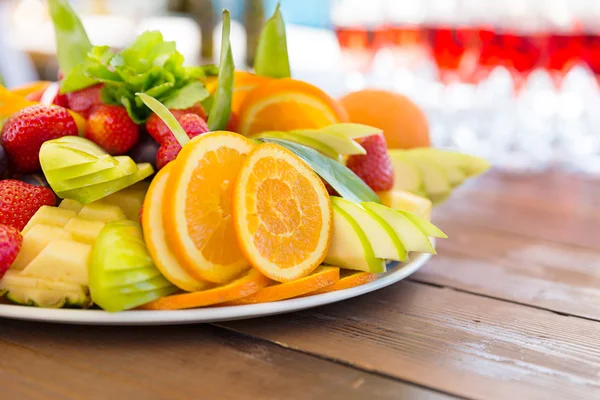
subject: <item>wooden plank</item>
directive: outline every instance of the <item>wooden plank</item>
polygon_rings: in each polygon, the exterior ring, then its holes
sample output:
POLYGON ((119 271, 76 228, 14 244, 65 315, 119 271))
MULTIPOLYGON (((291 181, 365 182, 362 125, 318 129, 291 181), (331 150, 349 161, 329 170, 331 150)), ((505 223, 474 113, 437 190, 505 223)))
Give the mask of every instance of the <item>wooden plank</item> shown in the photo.
POLYGON ((598 265, 600 258, 600 252, 579 247, 570 246, 483 228, 469 226, 462 223, 440 219, 440 224, 449 236, 449 240, 438 240, 438 254, 417 274, 412 279, 522 303, 573 315, 600 320, 600 269, 598 265))
POLYGON ((140 399, 313 399, 317 398, 340 399, 355 399, 374 398, 389 399, 404 398, 434 400, 450 398, 445 395, 412 385, 385 378, 304 354, 208 325, 148 327, 94 327, 53 325, 2 320, 0 326, 0 381, 13 381, 9 386, 2 386, 2 399, 98 399, 117 398, 140 399))
POLYGON ((600 183, 582 179, 576 176, 549 173, 535 176, 514 176, 496 173, 490 173, 465 185, 457 190, 451 199, 434 210, 434 218, 436 222, 441 218, 448 219, 465 224, 489 228, 569 244, 584 246, 600 250, 600 243, 596 238, 600 236, 600 183))
POLYGON ((562 316, 545 311, 446 289, 408 282, 403 282, 383 290, 343 302, 294 314, 256 320, 222 323, 225 327, 289 347, 343 361, 356 366, 458 395, 481 399, 597 399, 600 395, 600 323, 562 316))

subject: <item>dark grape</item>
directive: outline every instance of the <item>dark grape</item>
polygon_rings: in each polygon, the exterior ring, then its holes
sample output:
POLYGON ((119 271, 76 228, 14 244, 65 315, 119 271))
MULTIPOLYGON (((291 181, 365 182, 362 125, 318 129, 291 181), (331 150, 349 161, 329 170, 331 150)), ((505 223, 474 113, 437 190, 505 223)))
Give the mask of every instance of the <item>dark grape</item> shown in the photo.
POLYGON ((0 179, 2 179, 7 172, 8 170, 8 159, 5 151, 1 144, 0 146, 0 179))
POLYGON ((156 169, 156 155, 158 151, 160 145, 150 136, 146 134, 146 135, 141 136, 139 141, 129 153, 129 156, 137 163, 151 163, 156 169))
POLYGON ((40 173, 32 173, 34 174, 29 174, 19 175, 15 176, 15 178, 23 182, 36 186, 42 186, 48 188, 50 188, 50 186, 44 175, 40 173))

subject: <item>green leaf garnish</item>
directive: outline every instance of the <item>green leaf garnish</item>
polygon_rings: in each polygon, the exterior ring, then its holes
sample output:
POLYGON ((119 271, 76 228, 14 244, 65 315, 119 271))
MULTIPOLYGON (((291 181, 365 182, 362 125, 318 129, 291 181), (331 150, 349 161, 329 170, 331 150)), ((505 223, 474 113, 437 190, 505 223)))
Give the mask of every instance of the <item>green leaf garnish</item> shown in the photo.
POLYGON ((275 131, 270 131, 252 135, 252 138, 258 139, 263 138, 269 138, 285 140, 303 145, 311 148, 331 158, 338 160, 340 159, 340 153, 331 147, 321 142, 315 138, 302 137, 291 132, 275 131))
POLYGON ((207 97, 208 93, 199 79, 213 73, 215 66, 199 67, 183 67, 184 57, 177 51, 175 42, 165 41, 159 31, 149 31, 143 33, 128 47, 118 54, 106 46, 98 46, 88 49, 85 59, 74 67, 61 84, 61 92, 70 92, 80 90, 97 83, 104 83, 102 102, 124 106, 135 123, 142 124, 147 120, 151 112, 141 99, 136 97, 136 93, 145 93, 172 109, 183 109, 193 106, 207 97))
MULTIPOLYGON (((50 12, 54 27, 57 46, 57 57, 61 71, 66 75, 71 73, 74 68, 85 62, 88 52, 92 47, 91 43, 80 19, 67 0, 48 0, 48 7, 50 12)), ((94 81, 81 73, 77 79, 83 82, 88 86, 93 85, 94 81)))
POLYGON ((138 98, 162 120, 172 132, 179 143, 183 147, 190 139, 173 114, 164 105, 154 98, 144 93, 137 93, 138 98))
POLYGON ((256 74, 269 77, 278 78, 287 78, 291 76, 291 72, 288 53, 285 25, 280 9, 280 3, 278 3, 273 16, 266 21, 260 35, 256 51, 254 69, 256 74))
POLYGON ((363 202, 368 201, 381 203, 379 197, 355 174, 349 169, 340 163, 330 158, 323 155, 317 151, 302 145, 284 140, 271 138, 262 138, 261 141, 275 143, 284 147, 290 150, 300 158, 320 176, 332 186, 342 197, 355 202, 363 202))
POLYGON ((223 13, 222 39, 218 80, 218 85, 212 102, 207 124, 211 131, 221 130, 225 129, 229 121, 231 114, 231 106, 233 93, 234 75, 234 63, 231 49, 230 38, 230 14, 228 10, 224 10, 223 13))

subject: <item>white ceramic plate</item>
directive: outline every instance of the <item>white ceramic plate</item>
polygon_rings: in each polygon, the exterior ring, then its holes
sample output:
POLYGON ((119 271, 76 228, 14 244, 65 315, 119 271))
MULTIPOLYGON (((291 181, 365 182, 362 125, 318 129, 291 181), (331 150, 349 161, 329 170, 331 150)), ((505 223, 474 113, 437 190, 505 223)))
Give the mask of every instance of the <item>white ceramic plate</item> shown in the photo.
POLYGON ((203 323, 232 320, 245 319, 292 312, 333 303, 354 297, 386 287, 403 279, 417 271, 431 258, 431 254, 418 254, 408 264, 396 264, 374 281, 357 287, 324 294, 269 303, 224 307, 203 308, 186 310, 168 311, 128 311, 117 313, 110 313, 100 310, 52 309, 47 309, 13 305, 0 305, 0 317, 16 319, 70 324, 93 325, 162 325, 203 323))

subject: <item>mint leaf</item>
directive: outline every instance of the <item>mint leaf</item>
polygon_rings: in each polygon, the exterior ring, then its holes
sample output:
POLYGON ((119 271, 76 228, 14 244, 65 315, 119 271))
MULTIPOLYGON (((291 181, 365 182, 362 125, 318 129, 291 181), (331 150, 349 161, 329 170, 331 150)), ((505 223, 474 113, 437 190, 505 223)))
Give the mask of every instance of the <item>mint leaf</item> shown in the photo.
MULTIPOLYGON (((172 95, 164 103, 165 106, 170 109, 186 109, 206 99, 209 95, 208 91, 200 81, 196 81, 191 83, 180 89, 172 95)), ((150 94, 150 90, 146 93, 150 94)))
POLYGON ((355 202, 363 202, 367 201, 381 203, 379 197, 355 174, 349 169, 340 163, 308 147, 295 143, 284 140, 269 138, 262 138, 261 141, 275 143, 290 150, 300 158, 322 178, 330 184, 342 197, 355 202))

